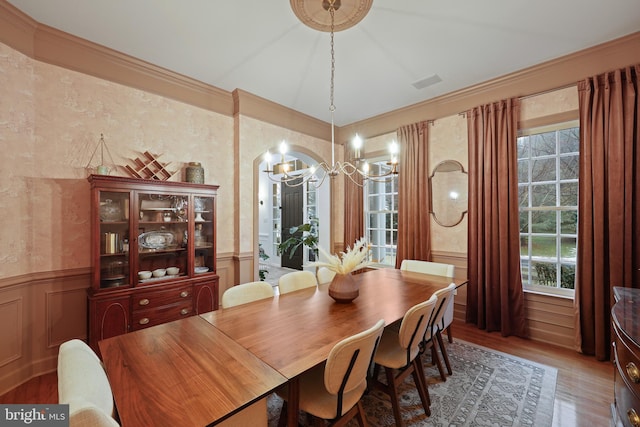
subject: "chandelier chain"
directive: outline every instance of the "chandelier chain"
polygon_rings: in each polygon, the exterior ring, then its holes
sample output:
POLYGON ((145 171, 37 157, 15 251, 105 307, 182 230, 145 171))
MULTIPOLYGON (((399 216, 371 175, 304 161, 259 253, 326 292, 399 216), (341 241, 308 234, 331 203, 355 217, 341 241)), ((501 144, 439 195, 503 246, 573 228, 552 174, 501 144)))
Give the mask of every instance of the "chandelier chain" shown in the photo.
POLYGON ((284 140, 281 145, 281 159, 271 169, 271 154, 267 151, 265 158, 267 165, 266 173, 271 180, 292 187, 309 184, 316 188, 320 187, 327 176, 333 178, 342 174, 359 187, 363 187, 366 181, 386 182, 398 174, 397 167, 397 158, 394 154, 397 150, 394 142, 392 143, 391 158, 387 165, 391 167, 376 173, 370 173, 368 163, 360 158, 358 147, 356 150, 355 163, 348 161, 335 161, 335 128, 334 117, 335 107, 334 100, 335 78, 335 51, 334 44, 335 22, 335 12, 340 6, 340 0, 323 0, 323 6, 330 14, 330 54, 331 58, 330 71, 330 104, 329 108, 331 117, 331 164, 323 161, 309 168, 306 172, 296 173, 289 168, 293 165, 285 159, 286 145, 284 140))
POLYGON ((334 98, 334 90, 335 68, 335 62, 334 39, 334 25, 335 9, 333 3, 332 3, 329 10, 331 16, 330 39, 331 68, 330 87, 330 111, 333 112, 335 111, 334 98))

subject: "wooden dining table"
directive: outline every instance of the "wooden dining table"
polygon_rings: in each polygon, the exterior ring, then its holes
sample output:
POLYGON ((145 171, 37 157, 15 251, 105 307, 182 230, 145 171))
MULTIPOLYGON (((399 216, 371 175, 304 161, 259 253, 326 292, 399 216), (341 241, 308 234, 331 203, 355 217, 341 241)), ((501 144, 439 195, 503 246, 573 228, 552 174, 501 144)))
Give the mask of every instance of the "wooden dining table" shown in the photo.
POLYGON ((448 278, 392 269, 377 269, 353 276, 359 283, 359 295, 353 302, 346 304, 336 303, 328 294, 328 284, 301 290, 239 306, 206 313, 200 316, 288 379, 288 426, 298 426, 299 375, 326 360, 332 348, 341 340, 371 327, 380 319, 384 319, 386 325, 400 320, 411 307, 430 298, 434 292, 447 286, 456 280, 448 278))
POLYGON ((305 289, 233 307, 222 309, 110 338, 98 342, 118 412, 123 427, 155 425, 207 426, 218 424, 288 383, 288 426, 298 426, 299 375, 325 361, 334 345, 341 340, 371 327, 381 318, 388 325, 401 319, 409 308, 428 299, 436 291, 458 280, 393 269, 378 269, 354 275, 359 284, 359 295, 351 304, 336 303, 328 294, 328 285, 305 289))
POLYGON ((273 389, 285 383, 287 379, 209 323, 196 315, 181 320, 159 325, 100 341, 99 346, 122 427, 169 426, 207 426, 219 423, 271 393, 273 389))

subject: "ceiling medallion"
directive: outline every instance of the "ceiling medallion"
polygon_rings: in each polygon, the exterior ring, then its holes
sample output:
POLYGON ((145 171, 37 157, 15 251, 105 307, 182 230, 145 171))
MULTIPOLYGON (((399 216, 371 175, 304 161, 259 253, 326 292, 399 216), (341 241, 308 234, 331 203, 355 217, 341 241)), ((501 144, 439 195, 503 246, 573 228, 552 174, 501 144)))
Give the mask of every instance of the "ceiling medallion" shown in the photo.
POLYGON ((315 0, 290 0, 291 7, 295 14, 301 22, 313 29, 325 32, 331 32, 331 20, 330 16, 327 12, 332 2, 335 10, 335 14, 334 31, 336 32, 348 29, 360 22, 367 14, 371 7, 373 0, 325 0, 321 1, 315 0))

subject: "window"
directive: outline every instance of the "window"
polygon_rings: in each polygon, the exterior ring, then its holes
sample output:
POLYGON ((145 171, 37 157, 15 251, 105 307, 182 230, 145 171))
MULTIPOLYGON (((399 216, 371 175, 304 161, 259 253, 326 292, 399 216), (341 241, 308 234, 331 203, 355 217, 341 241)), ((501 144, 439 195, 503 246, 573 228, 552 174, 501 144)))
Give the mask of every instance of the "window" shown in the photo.
MULTIPOLYGON (((372 181, 365 185, 364 192, 365 233, 371 248, 371 261, 375 264, 395 266, 396 257, 397 237, 398 195, 398 189, 397 174, 385 182, 372 181)), ((386 160, 370 161, 370 172, 377 175, 385 173, 391 169, 386 160)))
POLYGON ((523 286, 527 289, 572 296, 575 285, 575 272, 577 245, 579 147, 579 128, 576 121, 565 124, 522 131, 517 141, 518 157, 518 178, 520 225, 520 251, 523 286))

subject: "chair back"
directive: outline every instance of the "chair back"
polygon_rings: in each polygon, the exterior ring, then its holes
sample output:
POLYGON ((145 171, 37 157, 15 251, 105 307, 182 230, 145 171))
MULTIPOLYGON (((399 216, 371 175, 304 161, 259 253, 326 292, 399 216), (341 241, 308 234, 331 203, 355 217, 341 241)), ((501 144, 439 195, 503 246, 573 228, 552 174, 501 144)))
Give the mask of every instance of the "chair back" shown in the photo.
POLYGON ((430 323, 434 309, 437 303, 437 297, 434 293, 429 300, 420 303, 410 308, 405 314, 402 320, 398 334, 399 339, 399 343, 402 348, 407 350, 407 357, 406 364, 408 365, 419 353, 419 347, 430 323))
POLYGON ((428 261, 412 260, 403 260, 399 269, 409 271, 416 272, 453 278, 454 274, 455 266, 450 264, 432 262, 428 261))
POLYGON ((444 322, 444 318, 449 305, 453 302, 456 283, 451 283, 450 285, 435 292, 434 295, 437 299, 436 307, 435 309, 430 323, 431 327, 426 331, 425 339, 427 342, 438 329, 443 330, 445 327, 444 322))
POLYGON ((326 267, 320 267, 317 272, 317 278, 318 284, 322 285, 323 284, 330 283, 333 279, 336 273, 332 270, 326 267))
POLYGON ((251 302, 262 299, 273 297, 274 293, 273 287, 270 283, 263 281, 255 281, 234 286, 226 290, 223 294, 221 303, 223 308, 227 308, 251 302))
POLYGON ((284 294, 301 289, 317 286, 317 280, 314 274, 309 271, 296 271, 294 272, 288 273, 280 277, 278 284, 280 294, 284 294))
POLYGON ((385 322, 382 318, 372 327, 362 332, 344 339, 336 344, 330 352, 325 366, 324 375, 324 379, 325 387, 330 394, 342 394, 347 393, 359 387, 365 388, 368 370, 378 343, 383 332, 385 322))
POLYGON ((84 341, 73 339, 62 343, 59 348, 57 368, 58 384, 58 398, 60 404, 69 404, 70 425, 77 426, 115 427, 120 425, 115 421, 115 410, 111 388, 101 361, 92 349, 84 341))

